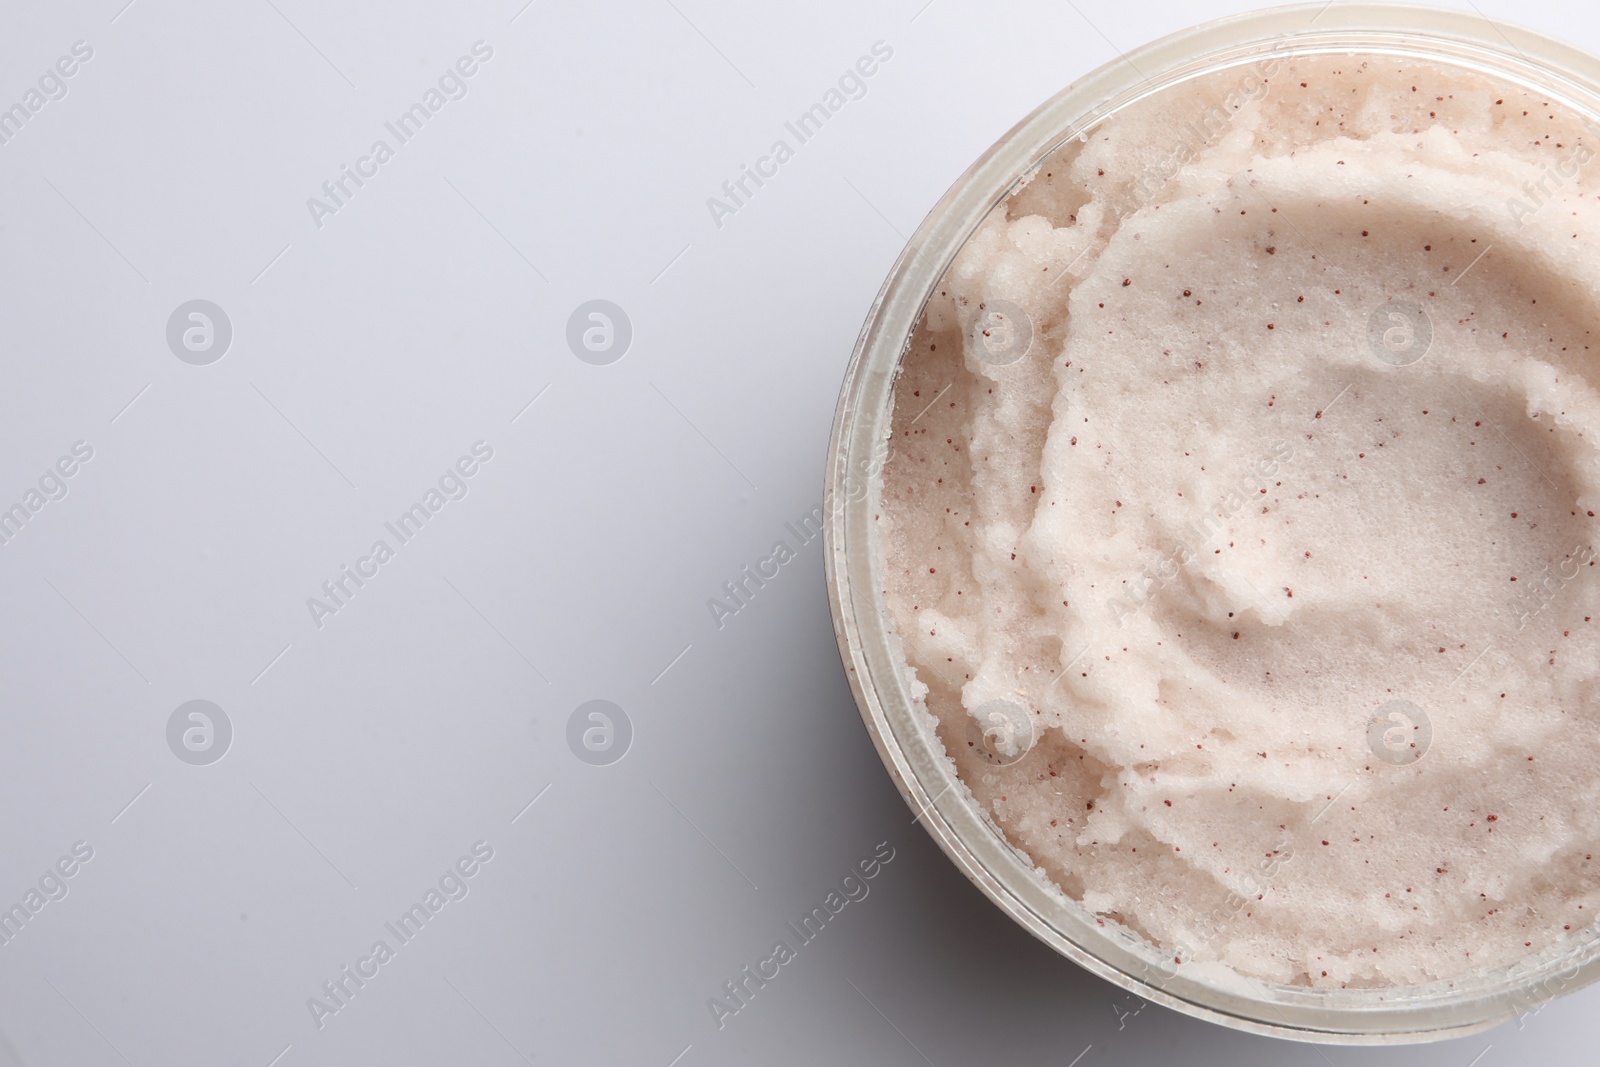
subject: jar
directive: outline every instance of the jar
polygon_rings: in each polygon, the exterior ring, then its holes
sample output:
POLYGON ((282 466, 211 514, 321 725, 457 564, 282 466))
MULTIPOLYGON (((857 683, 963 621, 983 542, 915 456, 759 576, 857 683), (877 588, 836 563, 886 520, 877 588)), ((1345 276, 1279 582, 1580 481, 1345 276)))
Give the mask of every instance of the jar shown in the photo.
POLYGON ((1591 123, 1600 115, 1600 61, 1544 36, 1498 26, 1479 16, 1407 5, 1311 4, 1270 9, 1211 22, 1144 46, 1087 75, 1024 118, 967 170, 918 227, 872 304, 845 378, 834 424, 827 470, 826 561, 831 609, 842 658, 865 725, 890 775, 919 821, 960 870, 1011 918, 1058 952, 1120 988, 1193 1016, 1254 1033, 1321 1042, 1386 1045, 1469 1035, 1529 1011, 1600 977, 1600 953, 1593 926, 1548 951, 1481 975, 1434 984, 1337 989, 1272 984, 1219 968, 1185 968, 1171 952, 1116 924, 1104 924, 1048 880, 959 786, 955 771, 909 682, 907 653, 889 618, 886 560, 873 521, 882 501, 897 372, 936 285, 985 216, 1022 186, 1051 154, 1148 95, 1180 91, 1194 78, 1225 71, 1244 71, 1267 60, 1316 55, 1394 57, 1477 73, 1530 89, 1591 123))

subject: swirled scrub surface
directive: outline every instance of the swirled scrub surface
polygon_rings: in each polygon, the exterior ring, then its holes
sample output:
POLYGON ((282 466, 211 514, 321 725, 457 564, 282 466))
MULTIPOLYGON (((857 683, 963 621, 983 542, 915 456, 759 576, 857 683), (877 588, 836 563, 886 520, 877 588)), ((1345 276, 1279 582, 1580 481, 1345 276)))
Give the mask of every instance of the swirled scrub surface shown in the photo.
POLYGON ((1595 365, 1600 293, 1599 135, 1559 101, 1475 74, 1392 57, 1269 58, 1145 97, 1055 151, 974 232, 932 296, 900 369, 878 527, 893 626, 903 642, 912 686, 972 799, 1053 884, 1103 922, 1135 931, 1184 966, 1318 988, 1444 984, 1576 945, 1600 909, 1600 577, 1593 540, 1600 495, 1600 402, 1595 365))

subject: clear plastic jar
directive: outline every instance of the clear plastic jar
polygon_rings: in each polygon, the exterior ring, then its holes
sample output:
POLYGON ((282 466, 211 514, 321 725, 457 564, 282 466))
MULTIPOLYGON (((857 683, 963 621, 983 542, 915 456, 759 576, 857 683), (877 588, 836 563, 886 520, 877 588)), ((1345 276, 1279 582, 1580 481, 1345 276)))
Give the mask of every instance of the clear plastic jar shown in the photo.
POLYGON ((1018 124, 976 162, 932 210, 897 261, 872 307, 847 373, 835 421, 828 467, 827 560, 830 598, 840 650, 865 723, 894 781, 924 826, 960 869, 1005 912, 1052 948, 1115 985, 1191 1015, 1252 1032, 1312 1041, 1383 1044, 1460 1037, 1533 1010, 1600 977, 1600 947, 1593 927, 1564 941, 1559 948, 1471 978, 1425 985, 1330 989, 1275 984, 1174 963, 1172 953, 1119 926, 1104 924, 1046 880, 960 787, 942 744, 907 684, 907 657, 887 607, 886 561, 872 518, 881 505, 896 374, 930 297, 967 239, 1053 152, 1148 95, 1180 90, 1189 80, 1221 71, 1244 70, 1265 59, 1320 55, 1394 57, 1468 71, 1534 90, 1591 122, 1600 114, 1600 62, 1559 42, 1472 15, 1412 6, 1307 4, 1227 18, 1162 39, 1108 64, 1060 93, 1018 124))

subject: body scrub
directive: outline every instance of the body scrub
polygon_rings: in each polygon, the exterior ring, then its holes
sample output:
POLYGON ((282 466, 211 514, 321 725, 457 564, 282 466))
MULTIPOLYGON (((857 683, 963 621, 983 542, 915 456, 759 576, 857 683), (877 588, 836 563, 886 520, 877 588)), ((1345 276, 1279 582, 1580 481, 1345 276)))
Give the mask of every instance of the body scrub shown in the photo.
POLYGON ((908 684, 972 800, 1054 886, 1097 918, 1164 948, 1178 966, 1332 990, 1448 983, 1570 947, 1600 912, 1600 590, 1593 539, 1600 494, 1600 399, 1595 361, 1600 308, 1599 138, 1572 109, 1510 80, 1400 56, 1274 56, 1205 75, 1130 103, 1047 157, 970 235, 930 297, 895 380, 890 451, 874 520, 890 622, 904 646, 908 684))

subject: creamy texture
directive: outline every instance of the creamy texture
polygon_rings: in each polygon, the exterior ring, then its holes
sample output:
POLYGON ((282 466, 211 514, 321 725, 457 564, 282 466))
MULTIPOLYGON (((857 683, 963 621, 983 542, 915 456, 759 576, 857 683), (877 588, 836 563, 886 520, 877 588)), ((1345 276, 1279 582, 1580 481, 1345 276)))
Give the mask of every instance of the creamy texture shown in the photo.
POLYGON ((1386 58, 1318 57, 1220 73, 1136 103, 1053 155, 971 237, 930 302, 901 368, 879 523, 892 613, 917 691, 972 797, 1053 882, 1106 923, 1121 923, 1185 960, 1272 981, 1336 988, 1459 980, 1582 937, 1600 907, 1600 577, 1591 545, 1600 496, 1600 401, 1594 365, 1600 294, 1600 198, 1584 124, 1547 98, 1470 74, 1386 58))

